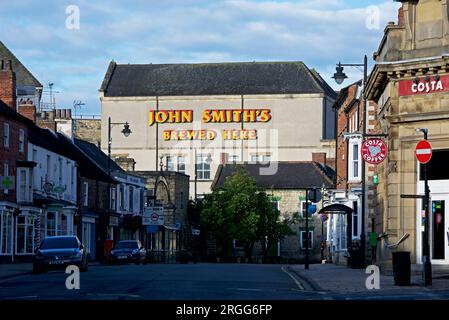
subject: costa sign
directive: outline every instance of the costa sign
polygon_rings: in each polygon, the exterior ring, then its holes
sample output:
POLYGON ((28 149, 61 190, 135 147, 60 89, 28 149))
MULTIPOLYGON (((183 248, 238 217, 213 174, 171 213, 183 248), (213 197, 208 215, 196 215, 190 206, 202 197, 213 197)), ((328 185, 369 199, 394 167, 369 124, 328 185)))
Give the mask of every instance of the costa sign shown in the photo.
POLYGON ((399 96, 405 96, 421 94, 428 94, 449 91, 449 75, 442 76, 436 75, 434 76, 429 76, 422 78, 418 78, 406 80, 399 81, 399 96))
POLYGON ((384 161, 387 156, 388 150, 384 140, 376 138, 372 138, 364 141, 362 145, 361 152, 363 160, 371 164, 378 164, 384 161))

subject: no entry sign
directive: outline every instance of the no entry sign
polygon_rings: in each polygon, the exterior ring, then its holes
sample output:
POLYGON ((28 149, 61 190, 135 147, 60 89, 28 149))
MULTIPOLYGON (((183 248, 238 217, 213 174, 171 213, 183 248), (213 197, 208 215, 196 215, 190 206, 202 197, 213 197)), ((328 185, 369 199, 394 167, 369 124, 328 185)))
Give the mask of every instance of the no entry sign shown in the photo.
POLYGON ((429 162, 432 156, 432 149, 430 143, 426 140, 421 140, 417 145, 415 150, 416 156, 417 159, 420 163, 425 164, 429 162))

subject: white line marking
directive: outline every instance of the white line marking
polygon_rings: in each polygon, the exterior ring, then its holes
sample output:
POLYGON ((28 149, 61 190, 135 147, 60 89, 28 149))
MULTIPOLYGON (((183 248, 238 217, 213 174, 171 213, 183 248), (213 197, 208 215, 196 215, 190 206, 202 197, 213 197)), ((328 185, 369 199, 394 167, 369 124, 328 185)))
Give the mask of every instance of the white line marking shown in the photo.
POLYGON ((432 153, 432 150, 430 149, 420 149, 416 150, 416 153, 417 155, 430 154, 432 153))

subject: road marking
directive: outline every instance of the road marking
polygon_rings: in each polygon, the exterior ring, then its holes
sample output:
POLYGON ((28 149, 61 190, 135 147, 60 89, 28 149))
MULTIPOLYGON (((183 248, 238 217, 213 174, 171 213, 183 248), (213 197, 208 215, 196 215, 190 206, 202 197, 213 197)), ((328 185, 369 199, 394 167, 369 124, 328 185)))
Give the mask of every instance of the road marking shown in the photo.
POLYGON ((262 291, 262 289, 258 289, 244 288, 236 288, 236 290, 243 291, 262 291))
POLYGON ((288 271, 287 271, 285 267, 281 267, 281 270, 285 273, 290 276, 290 277, 295 283, 297 285, 299 289, 303 291, 305 289, 303 285, 288 271))
POLYGON ((18 299, 35 299, 39 297, 35 295, 33 296, 25 296, 11 297, 7 297, 2 299, 9 299, 13 300, 18 299))

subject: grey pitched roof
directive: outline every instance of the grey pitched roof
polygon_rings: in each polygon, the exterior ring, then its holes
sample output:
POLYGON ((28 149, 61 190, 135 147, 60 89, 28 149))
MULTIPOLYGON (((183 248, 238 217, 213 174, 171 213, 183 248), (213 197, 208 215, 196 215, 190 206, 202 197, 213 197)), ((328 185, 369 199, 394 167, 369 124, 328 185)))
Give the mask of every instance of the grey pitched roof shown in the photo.
POLYGON ((323 93, 334 98, 335 93, 316 72, 310 71, 303 62, 248 62, 226 63, 178 64, 117 64, 111 61, 100 89, 106 97, 147 96, 211 95, 265 94, 286 94, 323 93))
POLYGON ((34 76, 20 61, 0 40, 0 60, 11 60, 12 64, 12 68, 16 75, 16 84, 19 86, 31 86, 43 88, 42 84, 34 77, 34 76))
MULTIPOLYGON (((86 141, 79 139, 75 138, 74 141, 75 145, 79 148, 93 161, 102 169, 107 172, 108 164, 108 156, 100 149, 96 145, 86 141)), ((111 159, 111 172, 116 172, 116 171, 124 173, 126 172, 111 159)))
POLYGON ((321 188, 324 184, 326 188, 330 188, 334 187, 333 178, 335 174, 334 170, 327 166, 313 162, 277 162, 272 164, 277 165, 277 169, 274 174, 270 175, 263 174, 263 169, 266 165, 249 163, 220 165, 218 169, 213 183, 213 187, 222 185, 228 176, 232 175, 241 167, 248 171, 249 174, 256 179, 257 186, 264 189, 290 189, 321 188))

